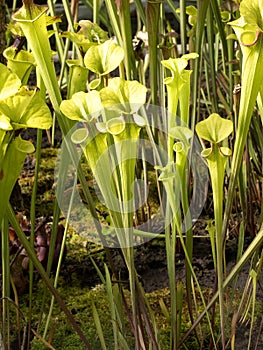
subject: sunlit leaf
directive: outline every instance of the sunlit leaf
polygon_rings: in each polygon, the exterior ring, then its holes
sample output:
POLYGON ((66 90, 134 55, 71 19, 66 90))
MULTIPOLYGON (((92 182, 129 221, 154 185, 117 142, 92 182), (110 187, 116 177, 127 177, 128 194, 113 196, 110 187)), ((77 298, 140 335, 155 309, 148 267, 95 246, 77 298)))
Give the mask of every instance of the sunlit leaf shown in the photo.
POLYGON ((146 94, 147 90, 145 86, 136 81, 127 81, 123 79, 117 77, 109 80, 108 86, 100 91, 101 100, 104 108, 108 109, 112 109, 117 111, 121 113, 126 113, 128 114, 137 112, 140 107, 145 103, 146 99, 146 94))
POLYGON ((91 47, 86 53, 84 57, 84 63, 87 68, 92 71, 100 75, 105 75, 109 73, 119 66, 124 57, 124 52, 122 48, 112 40, 107 40, 102 44, 95 46, 91 47))
POLYGON ((202 157, 206 158, 209 157, 213 150, 212 148, 207 148, 203 149, 201 153, 202 157))
POLYGON ((72 97, 74 93, 81 91, 85 91, 88 79, 89 72, 88 69, 83 66, 83 62, 81 58, 77 60, 67 60, 67 63, 69 67, 68 89, 67 94, 67 98, 71 98, 72 97))
POLYGON ((193 6, 189 5, 191 6, 186 6, 186 13, 189 17, 188 16, 188 21, 191 26, 195 26, 196 25, 197 15, 197 8, 193 6))
POLYGON ((29 90, 24 87, 22 87, 17 94, 2 101, 0 105, 0 113, 8 117, 14 129, 27 128, 31 128, 48 129, 52 124, 52 120, 51 113, 45 102, 42 97, 39 90, 29 90))
POLYGON ((105 122, 97 122, 96 125, 97 130, 101 133, 106 133, 107 131, 107 127, 105 122))
POLYGON ((3 115, 0 115, 0 129, 7 131, 12 130, 13 130, 13 128, 10 122, 10 120, 7 116, 3 115))
POLYGON ((24 35, 22 29, 19 24, 11 19, 11 20, 6 26, 9 32, 10 31, 14 37, 18 36, 23 37, 24 35))
POLYGON ((101 83, 101 78, 97 78, 99 79, 93 79, 89 84, 89 88, 90 90, 94 90, 98 88, 101 83))
POLYGON ((60 121, 63 125, 63 121, 59 112, 59 107, 61 96, 58 83, 57 82, 57 76, 55 70, 54 63, 52 60, 52 53, 46 25, 46 12, 49 8, 37 5, 32 2, 29 6, 23 5, 12 17, 21 27, 27 40, 28 45, 32 51, 45 86, 49 94, 52 105, 57 114, 60 121))
POLYGON ((222 118, 217 114, 213 113, 206 119, 200 122, 196 125, 196 131, 199 137, 203 138, 203 139, 211 142, 212 143, 218 143, 220 142, 229 136, 233 130, 233 122, 229 120, 222 118))
MULTIPOLYGON (((167 90, 167 107, 170 114, 169 121, 169 129, 175 125, 175 117, 177 114, 177 109, 179 100, 184 103, 183 99, 188 96, 190 93, 188 85, 190 84, 190 77, 191 71, 185 74, 189 59, 194 59, 198 57, 198 54, 194 53, 186 54, 179 58, 170 58, 167 60, 162 60, 161 62, 164 67, 170 70, 170 76, 167 76, 164 80, 167 90), (183 88, 182 94, 183 93, 185 97, 182 97, 181 92, 183 88)), ((189 110, 183 106, 182 113, 185 113, 184 121, 187 121, 189 113, 189 110)))
POLYGON ((231 13, 228 11, 221 11, 221 18, 223 22, 228 22, 231 18, 231 13))
POLYGON ((232 152, 230 148, 226 147, 220 147, 220 150, 221 154, 225 156, 226 157, 227 157, 231 156, 232 152))
POLYGON ((13 60, 23 62, 32 63, 30 64, 35 64, 35 60, 33 55, 31 52, 24 50, 19 50, 19 51, 14 47, 11 46, 4 50, 3 55, 9 60, 13 60))
POLYGON ((146 123, 145 119, 141 116, 135 113, 134 115, 133 113, 133 118, 135 123, 140 127, 144 127, 146 124, 146 123))
POLYGON ((256 25, 260 26, 262 25, 262 21, 263 5, 262 1, 254 0, 243 0, 240 4, 240 12, 241 16, 243 16, 245 22, 252 25, 256 25))
POLYGON ((174 162, 169 162, 165 167, 157 166, 153 167, 157 170, 161 171, 161 175, 160 173, 158 180, 161 181, 169 181, 174 178, 175 178, 176 174, 174 170, 174 162))
POLYGON ((262 18, 263 10, 263 2, 255 0, 243 0, 240 4, 240 17, 236 20, 229 23, 233 28, 239 42, 242 54, 242 62, 241 79, 242 85, 239 108, 239 113, 237 119, 237 126, 235 136, 235 141, 233 155, 231 165, 231 175, 229 181, 228 194, 225 207, 224 234, 226 231, 226 226, 231 210, 233 201, 234 191, 240 168, 248 132, 257 96, 261 91, 263 76, 263 38, 262 34, 263 26, 262 18))
POLYGON ((90 121, 94 118, 98 117, 101 113, 102 107, 99 92, 95 91, 91 91, 87 93, 83 92, 78 92, 73 95, 71 99, 62 101, 60 108, 61 112, 70 119, 75 120, 86 121, 90 121))
POLYGON ((177 152, 182 152, 184 149, 184 144, 181 142, 176 142, 173 147, 174 151, 177 152))
POLYGON ((0 84, 0 100, 2 100, 18 92, 19 89, 21 85, 21 81, 20 80, 16 74, 11 72, 6 66, 0 63, 0 77, 1 75, 0 84))

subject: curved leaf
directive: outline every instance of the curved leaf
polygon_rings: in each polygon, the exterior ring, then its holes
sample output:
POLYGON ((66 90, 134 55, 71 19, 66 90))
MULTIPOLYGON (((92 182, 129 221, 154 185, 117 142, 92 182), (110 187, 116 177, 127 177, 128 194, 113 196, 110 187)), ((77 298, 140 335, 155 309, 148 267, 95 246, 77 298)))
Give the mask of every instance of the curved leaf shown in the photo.
POLYGON ((13 143, 16 148, 18 152, 29 154, 34 152, 35 151, 35 147, 34 146, 30 141, 24 140, 20 137, 17 137, 13 143))
POLYGON ((1 75, 0 84, 0 100, 2 100, 18 92, 19 89, 21 85, 21 82, 19 78, 16 74, 11 72, 6 66, 0 63, 0 77, 1 75))
POLYGON ((45 102, 42 97, 39 90, 29 90, 24 87, 22 87, 16 95, 7 98, 1 102, 0 107, 0 113, 1 113, 10 119, 13 129, 30 128, 48 129, 52 124, 52 120, 51 113, 45 102))
POLYGON ((184 55, 182 57, 178 58, 170 58, 167 60, 163 60, 161 61, 162 65, 171 71, 171 77, 169 77, 165 78, 164 82, 165 84, 169 84, 173 82, 175 78, 180 76, 183 71, 187 66, 190 59, 194 59, 198 57, 198 54, 196 53, 192 53, 184 55))
POLYGON ((27 84, 28 79, 32 69, 35 64, 34 56, 30 52, 23 50, 17 51, 17 49, 16 48, 11 46, 4 50, 3 54, 4 56, 8 61, 7 65, 11 70, 13 72, 20 78, 23 84, 27 84))
POLYGON ((220 147, 220 150, 221 154, 225 156, 226 157, 227 157, 231 156, 232 152, 230 148, 226 147, 220 147))
POLYGON ((9 200, 11 194, 16 181, 23 167, 25 158, 27 153, 32 153, 34 150, 34 146, 28 141, 22 140, 20 136, 18 136, 10 143, 7 149, 5 156, 3 160, 1 169, 0 188, 1 197, 0 206, 0 222, 1 222, 6 210, 9 200))
POLYGON ((136 81, 127 81, 123 79, 117 77, 109 80, 108 86, 100 91, 100 95, 103 106, 107 109, 114 110, 120 113, 125 113, 127 114, 136 113, 141 106, 145 103, 146 99, 146 94, 147 90, 145 86, 136 81))
POLYGON ((86 128, 83 128, 75 130, 71 136, 71 138, 72 142, 76 144, 80 144, 84 142, 87 138, 89 134, 88 130, 86 128))
POLYGON ((161 171, 161 173, 158 178, 158 180, 163 182, 168 181, 170 181, 176 177, 176 172, 174 170, 174 162, 169 162, 166 166, 162 167, 163 166, 155 166, 154 168, 157 170, 161 171))
POLYGON ((249 24, 254 25, 262 26, 262 21, 263 5, 262 1, 254 0, 243 0, 240 4, 240 12, 241 16, 243 16, 245 22, 249 24))
POLYGON ((229 23, 234 29, 240 43, 244 46, 252 46, 257 43, 259 36, 263 29, 262 23, 263 3, 256 0, 243 0, 240 5, 240 11, 241 17, 236 20, 229 23))
POLYGON ((229 136, 233 130, 233 122, 229 120, 220 117, 217 113, 212 113, 206 120, 199 122, 196 126, 196 131, 199 137, 203 138, 203 139, 211 142, 212 143, 218 143, 220 142, 229 136))
POLYGON ((35 65, 35 60, 33 55, 31 52, 24 50, 17 51, 17 50, 15 47, 11 46, 4 50, 3 54, 5 58, 9 60, 18 61, 35 65))
POLYGON ((109 120, 106 124, 107 130, 110 134, 115 135, 117 135, 123 132, 125 128, 125 120, 124 122, 123 118, 119 117, 120 118, 113 118, 109 120))
POLYGON ((145 118, 144 118, 141 116, 137 114, 133 114, 133 119, 136 125, 137 123, 137 126, 142 127, 144 127, 146 124, 145 118))
POLYGON ((67 98, 71 98, 72 97, 74 93, 81 91, 85 91, 89 73, 88 69, 83 66, 83 63, 81 59, 77 60, 68 60, 66 61, 69 67, 68 89, 67 94, 67 98))
POLYGON ((87 68, 97 74, 101 75, 105 75, 109 73, 119 66, 124 57, 124 52, 122 48, 112 40, 107 40, 102 44, 95 46, 91 47, 86 53, 84 57, 84 63, 87 68))
POLYGON ((259 36, 261 32, 257 27, 255 30, 245 30, 241 33, 240 38, 241 43, 245 46, 253 46, 258 40, 259 36))
POLYGON ((101 113, 102 107, 99 92, 95 91, 91 91, 87 93, 81 91, 74 94, 71 99, 62 101, 60 108, 61 112, 67 117, 72 120, 85 121, 90 121, 94 118, 97 118, 101 113))

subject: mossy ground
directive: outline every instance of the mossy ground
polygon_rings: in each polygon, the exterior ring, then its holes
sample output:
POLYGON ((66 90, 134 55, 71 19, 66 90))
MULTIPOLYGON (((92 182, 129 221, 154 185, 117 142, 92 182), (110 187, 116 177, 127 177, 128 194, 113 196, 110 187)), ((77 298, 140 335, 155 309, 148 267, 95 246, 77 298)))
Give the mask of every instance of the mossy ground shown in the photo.
MULTIPOLYGON (((115 350, 112 322, 108 296, 105 287, 99 280, 91 286, 83 282, 84 278, 89 278, 88 270, 80 277, 79 273, 71 272, 67 276, 68 266, 74 263, 85 269, 85 264, 91 255, 103 272, 103 264, 105 260, 104 250, 92 243, 91 245, 83 238, 71 231, 67 241, 68 253, 58 286, 58 291, 93 349, 98 350, 102 349, 93 316, 92 305, 95 305, 99 316, 107 349, 115 350)), ((158 336, 158 342, 162 350, 170 350, 170 321, 165 312, 170 313, 170 293, 169 288, 162 288, 146 294, 158 336)), ((78 349, 85 349, 84 345, 57 304, 55 303, 48 329, 46 339, 50 340, 51 345, 57 350, 78 349)), ((32 326, 42 336, 50 306, 50 294, 46 293, 43 281, 36 279, 34 286, 32 303, 33 309, 32 326), (42 312, 43 320, 39 328, 39 319, 42 312)), ((200 343, 198 343, 194 333, 188 338, 183 349, 199 350, 202 342, 202 349, 209 349, 211 331, 207 320, 205 316, 197 330, 200 343)), ((231 319, 238 307, 243 293, 236 293, 232 309, 226 310, 227 320, 227 336, 231 335, 231 319)), ((123 332, 130 349, 134 349, 134 339, 125 312, 122 321, 124 328, 123 332)), ((182 336, 191 326, 187 305, 185 301, 182 311, 182 336)), ((28 311, 28 293, 20 298, 20 311, 27 319, 28 311)), ((194 312, 194 318, 204 310, 204 306, 196 289, 196 303, 193 308, 194 312)), ((215 341, 219 340, 220 334, 218 306, 215 311, 214 329, 215 341)), ((32 350, 43 350, 48 348, 35 336, 31 346, 32 350)), ((213 294, 212 288, 201 288, 207 303, 213 294)), ((257 303, 256 308, 258 321, 260 321, 262 305, 257 303)), ((227 306, 230 299, 231 290, 227 290, 225 296, 227 306)), ((130 295, 128 289, 123 290, 129 306, 130 295)), ((249 320, 251 308, 247 316, 249 320)), ((91 279, 94 272, 90 271, 91 279)), ((246 330, 248 335, 249 326, 246 330)), ((240 338, 244 337, 238 333, 240 338)), ((211 310, 209 314, 211 319, 211 310)))
MULTIPOLYGON (((87 260, 91 255, 102 269, 105 261, 105 250, 94 242, 89 242, 85 233, 81 237, 72 230, 68 232, 67 245, 67 255, 59 283, 58 291, 91 345, 92 349, 102 349, 95 325, 92 310, 92 303, 96 306, 102 327, 105 340, 108 349, 114 349, 114 341, 108 297, 104 287, 99 283, 99 277, 94 283, 94 268, 91 272, 91 264, 87 264, 87 260), (92 285, 86 283, 85 279, 92 279, 92 285), (74 270, 73 266, 78 266, 78 273, 74 270), (81 278, 79 271, 82 271, 81 278)), ((57 149, 50 148, 42 150, 38 186, 38 192, 36 204, 36 216, 52 216, 55 196, 54 177, 54 169, 57 159, 57 149)), ((86 349, 57 304, 55 304, 47 334, 53 347, 58 350, 75 349, 86 349)), ((160 306, 165 304, 169 313, 170 309, 170 293, 168 288, 162 288, 146 294, 152 311, 158 332, 158 341, 162 350, 170 349, 170 330, 169 319, 165 315, 164 308, 160 306)), ((43 300, 44 290, 43 282, 40 280, 35 283, 33 293, 33 310, 32 325, 42 335, 49 309, 50 299, 49 293, 43 300), (42 311, 43 321, 39 328, 39 318, 42 311)), ((19 180, 26 211, 29 212, 29 206, 31 198, 34 172, 30 167, 31 171, 25 171, 19 180)), ((205 318, 200 327, 196 329, 205 349, 209 343, 211 331, 205 318)), ((158 207, 158 202, 156 198, 156 186, 151 185, 149 189, 149 205, 154 213, 158 207)), ((134 348, 134 341, 128 321, 124 318, 123 323, 125 327, 124 333, 130 348, 134 348)), ((188 329, 191 323, 188 314, 186 302, 183 307, 182 318, 182 334, 188 329)), ((104 206, 94 197, 96 206, 101 220, 107 223, 107 217, 104 206)), ((27 319, 28 293, 20 298, 20 309, 27 319)), ((196 350, 201 348, 193 335, 187 339, 186 348, 196 350)), ((31 349, 35 350, 48 348, 36 336, 32 343, 31 349)), ((84 162, 88 182, 92 192, 95 196, 94 189, 92 185, 92 177, 86 164, 84 162)), ((215 325, 215 331, 216 337, 220 335, 219 328, 218 312, 216 312, 215 325)), ((205 308, 197 296, 196 315, 205 308)), ((155 173, 151 171, 149 180, 153 185, 156 181, 155 173)), ((207 288, 204 293, 208 301, 212 291, 207 288)), ((30 156, 29 164, 34 163, 34 156, 30 156)), ((125 295, 129 301, 129 291, 125 289, 125 295)), ((237 306, 241 297, 237 296, 236 304, 237 306)), ((157 240, 157 245, 165 242, 157 240)), ((229 324, 229 334, 232 326, 229 324)), ((139 213, 139 217, 144 215, 139 213)), ((156 244, 155 239, 152 244, 156 244)))
MULTIPOLYGON (((108 297, 103 285, 99 285, 95 288, 91 289, 83 289, 78 283, 78 281, 74 280, 74 286, 66 286, 61 284, 58 290, 85 336, 88 340, 92 349, 98 350, 102 347, 95 326, 92 309, 92 303, 96 306, 100 320, 107 349, 112 350, 116 350, 114 346, 114 339, 108 297)), ((75 349, 85 349, 85 347, 65 316, 56 305, 53 312, 47 337, 49 338, 53 347, 58 350, 75 349)), ((152 310, 158 330, 158 342, 162 350, 166 350, 170 349, 170 326, 160 307, 160 299, 164 302, 169 310, 169 303, 170 294, 168 288, 147 294, 147 298, 152 310)), ((43 295, 44 287, 40 281, 34 293, 33 299, 34 309, 36 313, 33 318, 33 325, 38 322, 40 311, 42 309, 43 295)), ((130 349, 134 349, 134 339, 129 326, 127 319, 122 320, 125 329, 123 333, 126 339, 130 349)), ((31 350, 37 350, 46 349, 47 347, 36 336, 32 343, 31 350)), ((190 337, 186 344, 189 349, 199 349, 198 345, 194 337, 190 337)), ((48 298, 43 311, 43 324, 38 331, 42 334, 45 322, 48 312, 48 298)), ((202 329, 202 336, 208 341, 210 332, 206 324, 202 329)), ((185 330, 190 326, 190 321, 183 315, 183 330, 185 330)), ((129 301, 129 292, 125 290, 125 295, 129 301)), ((188 314, 185 309, 184 315, 188 314)))

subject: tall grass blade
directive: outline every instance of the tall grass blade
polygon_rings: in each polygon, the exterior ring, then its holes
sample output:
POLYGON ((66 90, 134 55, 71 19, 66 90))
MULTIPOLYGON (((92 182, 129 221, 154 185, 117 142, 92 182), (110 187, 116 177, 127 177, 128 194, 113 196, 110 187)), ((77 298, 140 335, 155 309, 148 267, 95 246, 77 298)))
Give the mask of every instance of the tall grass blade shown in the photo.
POLYGON ((131 80, 136 79, 137 76, 135 66, 135 59, 132 41, 132 32, 131 23, 130 8, 130 4, 129 0, 116 0, 117 13, 119 17, 120 28, 122 36, 122 44, 124 51, 125 55, 124 60, 126 76, 127 80, 131 80))
POLYGON ((154 105, 158 105, 158 65, 159 67, 158 60, 158 52, 157 48, 158 42, 159 22, 160 14, 160 10, 161 0, 147 0, 146 5, 146 17, 148 37, 149 55, 149 70, 150 68, 149 74, 151 90, 151 103, 154 105))
POLYGON ((115 2, 112 0, 105 0, 105 4, 107 9, 107 11, 111 24, 113 32, 116 37, 117 41, 119 44, 119 45, 123 47, 123 40, 122 35, 120 29, 120 25, 116 7, 115 2))
POLYGON ((107 350, 107 349, 104 336, 102 327, 97 310, 95 305, 93 301, 92 303, 92 307, 93 317, 97 331, 98 336, 99 336, 101 347, 102 350, 107 350))
POLYGON ((201 75, 201 47, 203 39, 204 32, 205 26, 205 22, 207 11, 210 1, 208 0, 197 0, 197 17, 196 21, 195 40, 195 52, 199 55, 194 62, 193 77, 193 82, 192 103, 192 107, 191 130, 194 131, 197 120, 198 121, 200 113, 199 108, 198 101, 200 101, 199 88, 199 79, 201 75))

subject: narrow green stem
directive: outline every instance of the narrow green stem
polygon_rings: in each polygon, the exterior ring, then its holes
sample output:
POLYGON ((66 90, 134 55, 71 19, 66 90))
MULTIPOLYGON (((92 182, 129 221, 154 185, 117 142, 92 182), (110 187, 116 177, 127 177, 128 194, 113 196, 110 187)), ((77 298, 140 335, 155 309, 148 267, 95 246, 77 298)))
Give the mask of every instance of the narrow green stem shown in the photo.
MULTIPOLYGON (((163 180, 164 184, 167 195, 166 222, 165 238, 166 242, 167 266, 169 281, 171 297, 171 333, 172 337, 171 348, 173 350, 177 349, 177 347, 179 340, 180 329, 179 329, 177 320, 178 306, 177 302, 176 281, 175 257, 176 249, 176 233, 181 230, 181 223, 179 205, 178 200, 175 202, 173 193, 178 193, 178 182, 173 176, 163 180), (171 222, 171 228, 169 224, 171 218, 171 214, 173 219, 171 222)), ((172 163, 169 168, 172 172, 172 163)))
POLYGON ((172 339, 171 345, 171 349, 177 349, 178 339, 177 333, 178 335, 177 320, 177 312, 178 306, 177 308, 176 287, 176 273, 175 264, 176 242, 176 229, 173 223, 172 228, 168 226, 165 231, 166 252, 167 258, 167 270, 169 278, 170 291, 171 297, 171 341, 172 339))
POLYGON ((199 90, 199 78, 201 75, 201 50, 205 25, 205 21, 208 7, 210 0, 198 0, 197 3, 198 12, 197 13, 197 19, 196 21, 197 25, 196 30, 195 51, 200 56, 194 61, 193 80, 192 108, 191 130, 195 130, 196 121, 196 117, 199 113, 197 115, 197 104, 199 100, 198 98, 199 90))
MULTIPOLYGON (((217 90, 216 82, 216 78, 215 57, 215 51, 214 44, 215 40, 214 27, 214 19, 212 15, 211 4, 208 8, 207 13, 207 36, 209 48, 209 67, 210 65, 209 83, 211 80, 212 86, 211 102, 212 104, 212 112, 218 112, 217 90)), ((209 91, 210 87, 211 86, 207 86, 207 90, 209 91)))
POLYGON ((220 317, 221 333, 222 349, 225 349, 225 311, 224 304, 223 283, 224 279, 223 262, 223 236, 222 231, 223 209, 223 190, 225 165, 224 156, 220 153, 220 149, 218 145, 213 145, 212 150, 213 154, 208 159, 208 164, 211 177, 212 186, 213 194, 214 210, 216 233, 216 239, 217 273, 219 300, 220 317))
POLYGON ((181 40, 182 54, 183 56, 186 52, 187 35, 186 34, 186 0, 180 0, 180 34, 181 40))
POLYGON ((227 43, 226 37, 224 24, 221 18, 219 3, 220 2, 215 1, 211 1, 210 3, 214 16, 218 29, 221 40, 222 48, 222 58, 223 56, 222 62, 224 69, 225 72, 226 70, 225 63, 228 62, 229 62, 228 56, 227 43))
POLYGON ((147 0, 146 7, 146 16, 148 36, 149 47, 149 51, 150 63, 149 61, 150 72, 151 100, 152 105, 158 105, 158 53, 157 49, 158 41, 158 29, 160 13, 160 8, 161 0, 155 0, 153 1, 147 0))
POLYGON ((124 58, 125 65, 126 71, 126 76, 127 80, 132 80, 137 78, 137 76, 135 68, 135 59, 133 47, 132 42, 132 31, 131 24, 130 9, 130 5, 129 0, 122 0, 117 2, 118 4, 118 9, 117 7, 119 18, 120 24, 120 28, 122 35, 122 43, 125 55, 124 58))
POLYGON ((122 35, 120 30, 120 26, 119 19, 117 13, 116 6, 114 0, 105 0, 105 4, 107 9, 108 16, 109 16, 112 27, 112 29, 116 37, 119 44, 120 45, 123 47, 123 45, 122 40, 123 42, 122 35))
MULTIPOLYGON (((59 35, 59 28, 57 23, 54 23, 53 26, 56 43, 56 47, 60 60, 62 60, 64 48, 64 45, 62 40, 60 36, 59 35)), ((55 16, 55 9, 54 2, 51 0, 47 0, 47 3, 51 16, 55 16)))
POLYGON ((99 7, 99 0, 93 0, 93 23, 98 24, 99 17, 98 13, 99 7))

